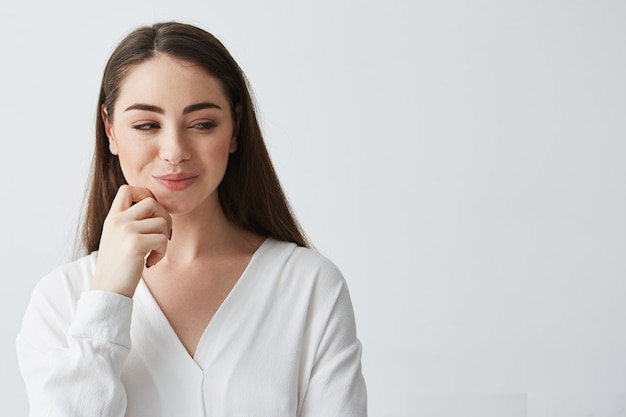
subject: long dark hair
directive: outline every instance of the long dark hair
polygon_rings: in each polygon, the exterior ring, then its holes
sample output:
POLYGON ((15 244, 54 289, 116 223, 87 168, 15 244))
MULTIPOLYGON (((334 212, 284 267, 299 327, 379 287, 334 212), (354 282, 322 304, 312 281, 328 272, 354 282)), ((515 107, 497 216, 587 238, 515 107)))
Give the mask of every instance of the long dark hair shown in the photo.
POLYGON ((126 183, 117 157, 110 152, 101 112, 102 104, 106 106, 108 115, 112 118, 122 82, 130 70, 136 65, 152 58, 158 53, 164 54, 199 65, 220 81, 230 105, 233 121, 238 123, 237 150, 230 155, 224 178, 218 188, 219 201, 227 218, 235 224, 249 231, 307 247, 308 243, 286 199, 268 154, 257 119, 247 80, 242 70, 219 40, 209 33, 194 26, 175 22, 167 22, 139 28, 128 35, 115 49, 104 70, 97 108, 96 141, 92 166, 91 181, 82 234, 83 245, 88 253, 98 250, 104 222, 118 188, 126 183), (234 113, 237 107, 240 112, 239 116, 234 113))

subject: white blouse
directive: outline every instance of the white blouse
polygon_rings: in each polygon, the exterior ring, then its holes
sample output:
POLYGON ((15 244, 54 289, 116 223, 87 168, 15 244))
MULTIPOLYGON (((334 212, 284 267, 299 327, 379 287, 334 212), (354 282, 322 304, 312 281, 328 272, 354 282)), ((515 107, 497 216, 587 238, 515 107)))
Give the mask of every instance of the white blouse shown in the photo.
POLYGON ((347 287, 341 273, 331 262, 312 250, 269 238, 256 251, 246 269, 203 333, 193 358, 188 354, 142 280, 132 299, 108 292, 88 290, 95 267, 97 252, 58 268, 39 282, 34 291, 17 340, 19 364, 26 384, 31 409, 30 416, 183 417, 280 416, 366 416, 366 390, 361 371, 361 345, 357 338, 353 311, 347 287))

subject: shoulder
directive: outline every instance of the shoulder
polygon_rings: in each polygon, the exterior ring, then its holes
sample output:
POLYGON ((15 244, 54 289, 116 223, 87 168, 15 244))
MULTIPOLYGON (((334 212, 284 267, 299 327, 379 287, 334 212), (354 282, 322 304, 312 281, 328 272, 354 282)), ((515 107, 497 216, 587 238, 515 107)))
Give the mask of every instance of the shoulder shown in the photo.
POLYGON ((315 249, 297 246, 297 244, 270 239, 262 246, 266 247, 267 254, 277 261, 277 266, 284 270, 288 274, 303 278, 306 277, 316 277, 336 284, 340 284, 344 282, 343 275, 337 266, 330 260, 315 249))
POLYGON ((288 299, 304 301, 299 297, 305 297, 310 301, 316 302, 323 300, 330 302, 342 293, 347 291, 345 279, 340 270, 334 263, 315 249, 300 247, 292 243, 273 240, 268 240, 261 248, 260 254, 263 259, 259 262, 263 267, 264 271, 258 270, 264 278, 265 282, 275 280, 276 288, 281 288, 284 296, 289 294, 288 299))

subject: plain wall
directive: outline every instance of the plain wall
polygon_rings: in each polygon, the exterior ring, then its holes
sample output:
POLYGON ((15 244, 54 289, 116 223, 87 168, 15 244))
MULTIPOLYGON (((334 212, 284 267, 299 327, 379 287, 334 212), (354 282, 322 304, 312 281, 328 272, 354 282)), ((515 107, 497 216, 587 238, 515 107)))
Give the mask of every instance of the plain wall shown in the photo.
POLYGON ((0 346, 2 415, 26 415, 27 400, 16 362, 14 340, 32 288, 43 275, 72 256, 91 155, 97 94, 104 63, 122 37, 139 25, 174 19, 200 25, 220 38, 246 71, 256 94, 266 140, 279 175, 296 212, 317 248, 341 267, 350 288, 364 350, 363 367, 368 387, 371 416, 488 417, 553 416, 622 416, 626 407, 626 189, 626 3, 618 0, 466 1, 460 0, 404 1, 213 1, 167 0, 98 2, 29 0, 0 3, 0 115, 2 218, 0 257, 3 268, 0 323, 3 335, 0 346), (564 392, 595 393, 582 397, 564 392))

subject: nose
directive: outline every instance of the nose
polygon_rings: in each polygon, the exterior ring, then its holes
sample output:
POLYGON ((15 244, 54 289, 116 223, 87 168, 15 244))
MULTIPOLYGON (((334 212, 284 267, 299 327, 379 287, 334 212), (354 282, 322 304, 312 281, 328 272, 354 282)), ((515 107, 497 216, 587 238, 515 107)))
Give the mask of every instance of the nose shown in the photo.
POLYGON ((165 130, 161 133, 160 142, 160 146, 159 153, 161 158, 171 164, 179 164, 191 158, 191 151, 189 147, 184 133, 174 128, 171 129, 165 130))

